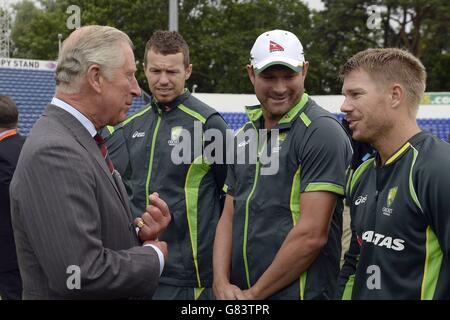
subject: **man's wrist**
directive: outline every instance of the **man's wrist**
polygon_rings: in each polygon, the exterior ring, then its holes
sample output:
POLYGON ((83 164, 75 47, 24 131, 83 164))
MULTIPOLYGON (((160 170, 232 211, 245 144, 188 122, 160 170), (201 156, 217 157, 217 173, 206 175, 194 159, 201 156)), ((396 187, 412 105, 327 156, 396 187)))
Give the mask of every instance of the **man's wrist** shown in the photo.
POLYGON ((261 292, 258 287, 256 282, 255 285, 251 287, 247 290, 247 293, 252 299, 261 300, 265 298, 261 297, 261 292))

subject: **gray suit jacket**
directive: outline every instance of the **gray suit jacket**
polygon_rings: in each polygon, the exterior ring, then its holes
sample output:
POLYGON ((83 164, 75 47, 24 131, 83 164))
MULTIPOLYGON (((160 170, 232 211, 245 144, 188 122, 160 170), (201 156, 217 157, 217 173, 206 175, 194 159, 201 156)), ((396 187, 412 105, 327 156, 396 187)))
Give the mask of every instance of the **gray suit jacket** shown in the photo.
POLYGON ((23 299, 65 299, 70 298, 93 299, 108 299, 138 297, 152 294, 156 287, 159 279, 159 262, 157 254, 153 247, 141 247, 135 232, 125 190, 118 174, 111 175, 96 143, 79 121, 66 111, 50 104, 34 126, 24 145, 10 188, 12 220, 20 270, 23 277, 23 299), (76 285, 76 267, 69 266, 78 266, 80 271, 80 288, 68 289, 76 285))

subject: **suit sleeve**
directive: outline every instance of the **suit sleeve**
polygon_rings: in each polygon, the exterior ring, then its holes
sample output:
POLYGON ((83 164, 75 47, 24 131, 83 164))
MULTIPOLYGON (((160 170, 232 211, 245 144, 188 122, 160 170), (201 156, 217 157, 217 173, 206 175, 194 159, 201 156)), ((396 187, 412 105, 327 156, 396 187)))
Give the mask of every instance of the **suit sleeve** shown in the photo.
POLYGON ((51 141, 30 156, 32 160, 23 166, 17 178, 20 182, 20 190, 16 193, 11 192, 13 211, 18 214, 14 218, 18 230, 23 230, 17 234, 17 242, 26 243, 25 248, 29 247, 39 262, 39 266, 48 278, 48 284, 51 289, 67 298, 122 298, 149 295, 156 286, 159 279, 159 262, 156 251, 149 247, 128 247, 118 240, 116 247, 124 247, 120 250, 115 250, 105 247, 102 242, 102 225, 117 222, 114 227, 118 229, 118 239, 129 239, 124 232, 131 232, 127 223, 128 218, 112 217, 110 212, 99 212, 99 188, 106 187, 99 179, 94 167, 96 163, 86 158, 87 153, 74 143, 70 145, 51 141), (78 266, 80 270, 81 286, 79 290, 69 290, 67 284, 70 275, 67 271, 69 266, 78 266))

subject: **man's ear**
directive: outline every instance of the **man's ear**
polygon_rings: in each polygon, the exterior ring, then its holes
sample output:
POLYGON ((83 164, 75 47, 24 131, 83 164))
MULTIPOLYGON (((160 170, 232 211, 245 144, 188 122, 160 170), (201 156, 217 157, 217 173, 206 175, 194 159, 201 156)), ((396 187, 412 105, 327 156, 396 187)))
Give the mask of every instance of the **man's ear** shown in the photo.
POLYGON ((256 76, 252 65, 248 64, 247 66, 246 64, 246 68, 247 70, 248 76, 253 85, 255 84, 255 78, 256 76))
POLYGON ((88 69, 86 73, 86 76, 87 82, 92 89, 98 93, 101 93, 102 81, 103 83, 104 79, 100 72, 100 66, 96 64, 92 64, 88 69))
POLYGON ((305 79, 309 68, 309 62, 307 61, 305 61, 302 68, 302 76, 303 80, 305 79))
POLYGON ((189 64, 187 68, 186 69, 186 76, 185 80, 188 80, 190 77, 192 73, 192 64, 189 64))
POLYGON ((401 84, 397 83, 394 83, 391 88, 390 90, 391 106, 392 108, 396 108, 403 103, 406 97, 406 93, 404 88, 401 84))

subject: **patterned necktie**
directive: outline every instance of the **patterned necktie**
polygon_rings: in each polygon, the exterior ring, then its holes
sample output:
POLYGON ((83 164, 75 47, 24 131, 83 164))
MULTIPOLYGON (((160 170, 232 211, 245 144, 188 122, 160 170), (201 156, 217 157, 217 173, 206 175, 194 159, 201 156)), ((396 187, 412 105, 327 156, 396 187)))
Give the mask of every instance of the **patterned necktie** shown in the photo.
POLYGON ((94 140, 98 143, 97 144, 101 151, 103 158, 104 158, 109 170, 112 175, 114 171, 114 166, 112 162, 109 157, 107 148, 105 142, 105 141, 98 133, 94 136, 94 140))

